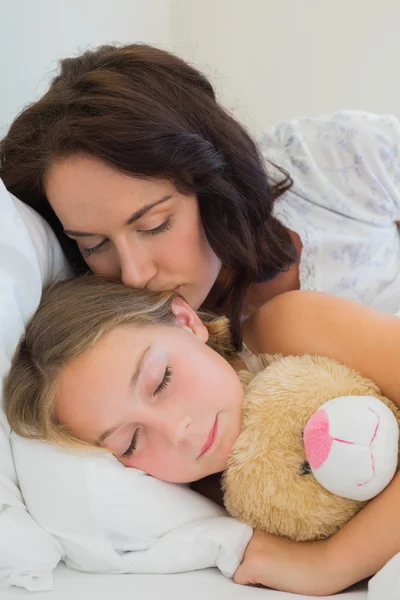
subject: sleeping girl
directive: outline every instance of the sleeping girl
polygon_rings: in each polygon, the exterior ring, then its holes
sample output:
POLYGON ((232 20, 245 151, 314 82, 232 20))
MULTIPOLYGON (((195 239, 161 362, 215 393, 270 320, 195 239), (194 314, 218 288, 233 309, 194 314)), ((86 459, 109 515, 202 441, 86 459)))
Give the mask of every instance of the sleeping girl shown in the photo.
MULTIPOLYGON (((317 292, 293 291, 276 297, 264 305, 243 324, 243 348, 239 351, 232 346, 228 318, 194 311, 178 293, 137 290, 92 275, 53 284, 45 291, 39 307, 17 349, 5 385, 5 411, 11 427, 20 435, 67 447, 101 448, 112 453, 124 466, 140 469, 157 478, 174 483, 192 483, 224 471, 232 448, 240 432, 243 389, 237 372, 251 365, 261 353, 290 355, 311 354, 333 358, 375 381, 384 394, 400 407, 400 379, 397 354, 400 341, 400 319, 340 298, 317 292)), ((400 479, 397 475, 387 489, 327 541, 297 542, 255 531, 234 579, 238 583, 263 585, 290 592, 309 594, 332 594, 376 572, 400 549, 400 522, 397 513, 400 497, 400 479)))

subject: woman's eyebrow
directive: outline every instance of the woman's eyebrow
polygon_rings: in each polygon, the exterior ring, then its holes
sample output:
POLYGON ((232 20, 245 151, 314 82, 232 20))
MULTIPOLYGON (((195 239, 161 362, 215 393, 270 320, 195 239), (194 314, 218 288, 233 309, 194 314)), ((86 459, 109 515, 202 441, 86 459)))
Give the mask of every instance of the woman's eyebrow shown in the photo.
MULTIPOLYGON (((136 211, 129 217, 125 223, 125 225, 129 225, 140 219, 142 217, 153 208, 161 204, 166 202, 172 198, 172 193, 152 203, 146 205, 142 207, 136 211)), ((102 234, 86 232, 64 229, 64 234, 74 237, 101 237, 102 234)))

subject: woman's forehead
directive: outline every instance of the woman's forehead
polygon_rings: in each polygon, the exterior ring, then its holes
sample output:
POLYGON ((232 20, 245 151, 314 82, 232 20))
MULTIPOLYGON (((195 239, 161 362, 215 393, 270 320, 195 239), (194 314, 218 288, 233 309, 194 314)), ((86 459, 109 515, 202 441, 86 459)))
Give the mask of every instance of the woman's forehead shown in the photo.
POLYGON ((87 191, 92 188, 107 192, 111 190, 128 188, 132 191, 136 191, 139 198, 141 194, 146 197, 152 190, 163 188, 172 190, 176 188, 170 180, 158 178, 147 178, 126 174, 97 158, 86 154, 78 154, 56 160, 48 170, 45 181, 46 192, 57 194, 57 188, 66 189, 87 191))

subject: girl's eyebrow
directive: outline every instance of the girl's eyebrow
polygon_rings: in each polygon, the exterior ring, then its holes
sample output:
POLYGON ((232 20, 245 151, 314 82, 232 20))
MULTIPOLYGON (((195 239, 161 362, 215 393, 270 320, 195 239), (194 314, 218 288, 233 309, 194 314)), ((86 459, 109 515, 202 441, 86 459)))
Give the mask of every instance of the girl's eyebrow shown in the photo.
POLYGON ((135 368, 134 371, 131 382, 131 387, 137 386, 136 385, 138 380, 144 363, 145 359, 149 352, 151 348, 151 343, 144 351, 135 368))
MULTIPOLYGON (((136 385, 139 378, 144 361, 148 353, 151 348, 151 345, 145 349, 135 367, 133 375, 131 381, 131 385, 132 387, 136 385)), ((118 423, 105 431, 100 435, 96 441, 97 444, 100 445, 105 441, 105 439, 111 435, 123 425, 123 423, 118 423)))
MULTIPOLYGON (((129 225, 140 219, 142 217, 153 208, 161 204, 166 202, 172 198, 172 193, 152 203, 145 205, 136 211, 126 220, 125 225, 129 225)), ((103 234, 77 231, 73 230, 64 229, 64 234, 65 234, 71 237, 102 237, 103 234)))

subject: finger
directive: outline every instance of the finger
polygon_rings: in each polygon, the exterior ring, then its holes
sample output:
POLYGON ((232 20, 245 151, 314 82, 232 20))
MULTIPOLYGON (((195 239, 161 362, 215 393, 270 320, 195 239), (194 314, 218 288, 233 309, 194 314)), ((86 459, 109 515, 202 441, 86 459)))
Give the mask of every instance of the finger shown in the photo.
POLYGON ((243 567, 241 564, 234 573, 233 580, 235 584, 243 585, 247 585, 249 582, 249 580, 246 567, 243 567))

